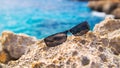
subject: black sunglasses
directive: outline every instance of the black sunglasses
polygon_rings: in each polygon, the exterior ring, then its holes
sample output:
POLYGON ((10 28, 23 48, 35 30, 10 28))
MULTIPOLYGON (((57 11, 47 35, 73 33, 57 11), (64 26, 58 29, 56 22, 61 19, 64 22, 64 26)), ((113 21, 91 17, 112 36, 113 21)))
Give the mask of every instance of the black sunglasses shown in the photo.
POLYGON ((70 32, 75 36, 80 36, 88 32, 90 29, 88 22, 84 21, 86 22, 83 22, 70 29, 66 31, 54 34, 49 36, 44 39, 45 44, 49 47, 53 47, 61 44, 67 40, 67 33, 70 32))

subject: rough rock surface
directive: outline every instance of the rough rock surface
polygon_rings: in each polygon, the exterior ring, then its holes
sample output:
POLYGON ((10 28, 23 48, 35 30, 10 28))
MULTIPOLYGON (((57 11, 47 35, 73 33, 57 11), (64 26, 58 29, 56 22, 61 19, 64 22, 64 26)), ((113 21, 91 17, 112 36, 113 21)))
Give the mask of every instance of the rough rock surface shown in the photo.
POLYGON ((117 12, 120 12, 120 10, 118 10, 120 7, 120 0, 92 0, 91 2, 90 0, 88 6, 92 9, 100 12, 104 12, 108 14, 112 14, 115 15, 115 18, 120 18, 120 13, 117 12))
POLYGON ((27 46, 28 46, 35 43, 37 40, 34 38, 28 36, 24 34, 21 34, 17 35, 11 32, 7 31, 6 31, 4 32, 3 32, 1 37, 0 40, 0 45, 1 43, 0 47, 1 45, 0 56, 0 62, 5 63, 9 61, 10 60, 18 59, 20 57, 25 53, 27 46))
MULTIPOLYGON (((67 40, 67 41, 62 44, 58 46, 52 47, 47 47, 44 42, 43 40, 39 40, 35 43, 27 47, 25 54, 21 56, 18 60, 10 61, 6 64, 6 66, 7 68, 120 68, 120 41, 119 43, 120 37, 120 20, 118 19, 114 19, 108 18, 103 21, 95 26, 94 30, 92 32, 90 31, 86 34, 82 36, 69 36, 67 40)), ((1 64, 0 66, 5 66, 4 64, 1 64)), ((12 42, 13 44, 13 41, 12 42)))
POLYGON ((110 18, 108 19, 107 19, 101 23, 95 26, 94 31, 94 32, 98 33, 101 37, 107 37, 109 40, 109 47, 112 47, 112 50, 114 53, 119 55, 120 53, 120 20, 118 19, 114 20, 116 19, 112 19, 110 18))

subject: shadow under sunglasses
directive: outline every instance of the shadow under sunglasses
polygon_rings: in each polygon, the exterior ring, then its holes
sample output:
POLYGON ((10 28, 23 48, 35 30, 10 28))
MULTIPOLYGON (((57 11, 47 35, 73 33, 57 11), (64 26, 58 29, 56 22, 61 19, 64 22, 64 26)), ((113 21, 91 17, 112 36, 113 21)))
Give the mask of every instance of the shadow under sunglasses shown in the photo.
POLYGON ((90 30, 90 27, 87 21, 85 21, 81 23, 66 31, 57 33, 49 36, 44 39, 45 44, 49 47, 53 47, 61 44, 67 40, 67 33, 70 32, 75 36, 80 36, 86 33, 90 30))

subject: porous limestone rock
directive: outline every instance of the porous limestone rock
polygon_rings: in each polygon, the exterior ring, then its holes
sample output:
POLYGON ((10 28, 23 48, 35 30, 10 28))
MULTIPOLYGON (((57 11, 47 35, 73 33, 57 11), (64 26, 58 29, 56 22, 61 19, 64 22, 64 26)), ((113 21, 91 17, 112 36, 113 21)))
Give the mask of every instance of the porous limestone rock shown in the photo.
MULTIPOLYGON (((69 36, 66 41, 62 44, 54 47, 47 47, 43 40, 39 40, 35 43, 27 47, 25 54, 21 56, 18 60, 10 61, 6 64, 7 66, 7 68, 120 68, 120 41, 119 43, 120 37, 120 25, 119 19, 115 19, 107 18, 105 20, 100 23, 96 25, 93 31, 90 31, 82 36, 69 36)), ((13 35, 15 35, 14 33, 13 35)))
POLYGON ((17 61, 13 61, 9 62, 8 66, 10 66, 12 68, 25 68, 23 67, 30 68, 106 68, 110 67, 119 68, 120 63, 120 56, 113 54, 113 53, 109 47, 104 43, 103 38, 99 38, 99 36, 95 36, 97 35, 91 32, 90 32, 86 34, 88 35, 80 36, 76 37, 72 36, 64 43, 58 46, 54 47, 46 47, 46 45, 42 42, 43 43, 38 43, 34 45, 31 46, 29 51, 18 60, 17 61))
POLYGON ((34 44, 36 41, 36 39, 28 36, 24 34, 21 34, 17 35, 11 32, 7 31, 3 32, 0 40, 1 44, 0 42, 1 46, 0 57, 0 62, 3 62, 4 63, 12 59, 17 59, 23 55, 25 53, 27 46, 34 44))
POLYGON ((112 34, 110 33, 116 30, 120 29, 120 20, 119 19, 107 18, 105 20, 98 24, 95 25, 97 26, 95 26, 93 31, 100 34, 101 35, 105 35, 112 34))
POLYGON ((104 37, 108 38, 109 42, 109 47, 112 47, 112 50, 114 53, 119 55, 120 53, 120 40, 119 42, 120 38, 120 20, 118 19, 107 18, 106 20, 101 23, 96 25, 94 29, 94 32, 98 33, 98 34, 102 36, 100 37, 104 37))

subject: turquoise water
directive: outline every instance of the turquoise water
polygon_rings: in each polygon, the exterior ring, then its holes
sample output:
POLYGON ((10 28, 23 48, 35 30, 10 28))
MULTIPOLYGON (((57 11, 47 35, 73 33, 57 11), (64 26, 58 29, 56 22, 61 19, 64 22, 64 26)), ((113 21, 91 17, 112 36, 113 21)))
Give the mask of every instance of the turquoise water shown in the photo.
POLYGON ((65 0, 12 0, 12 3, 11 0, 0 0, 0 33, 5 30, 9 30, 14 32, 17 33, 25 33, 31 36, 35 36, 40 39, 41 38, 43 38, 55 33, 67 30, 83 21, 88 21, 90 26, 91 26, 91 30, 93 29, 94 25, 104 19, 103 17, 100 17, 92 15, 92 13, 91 9, 87 7, 88 2, 81 2, 65 0))

